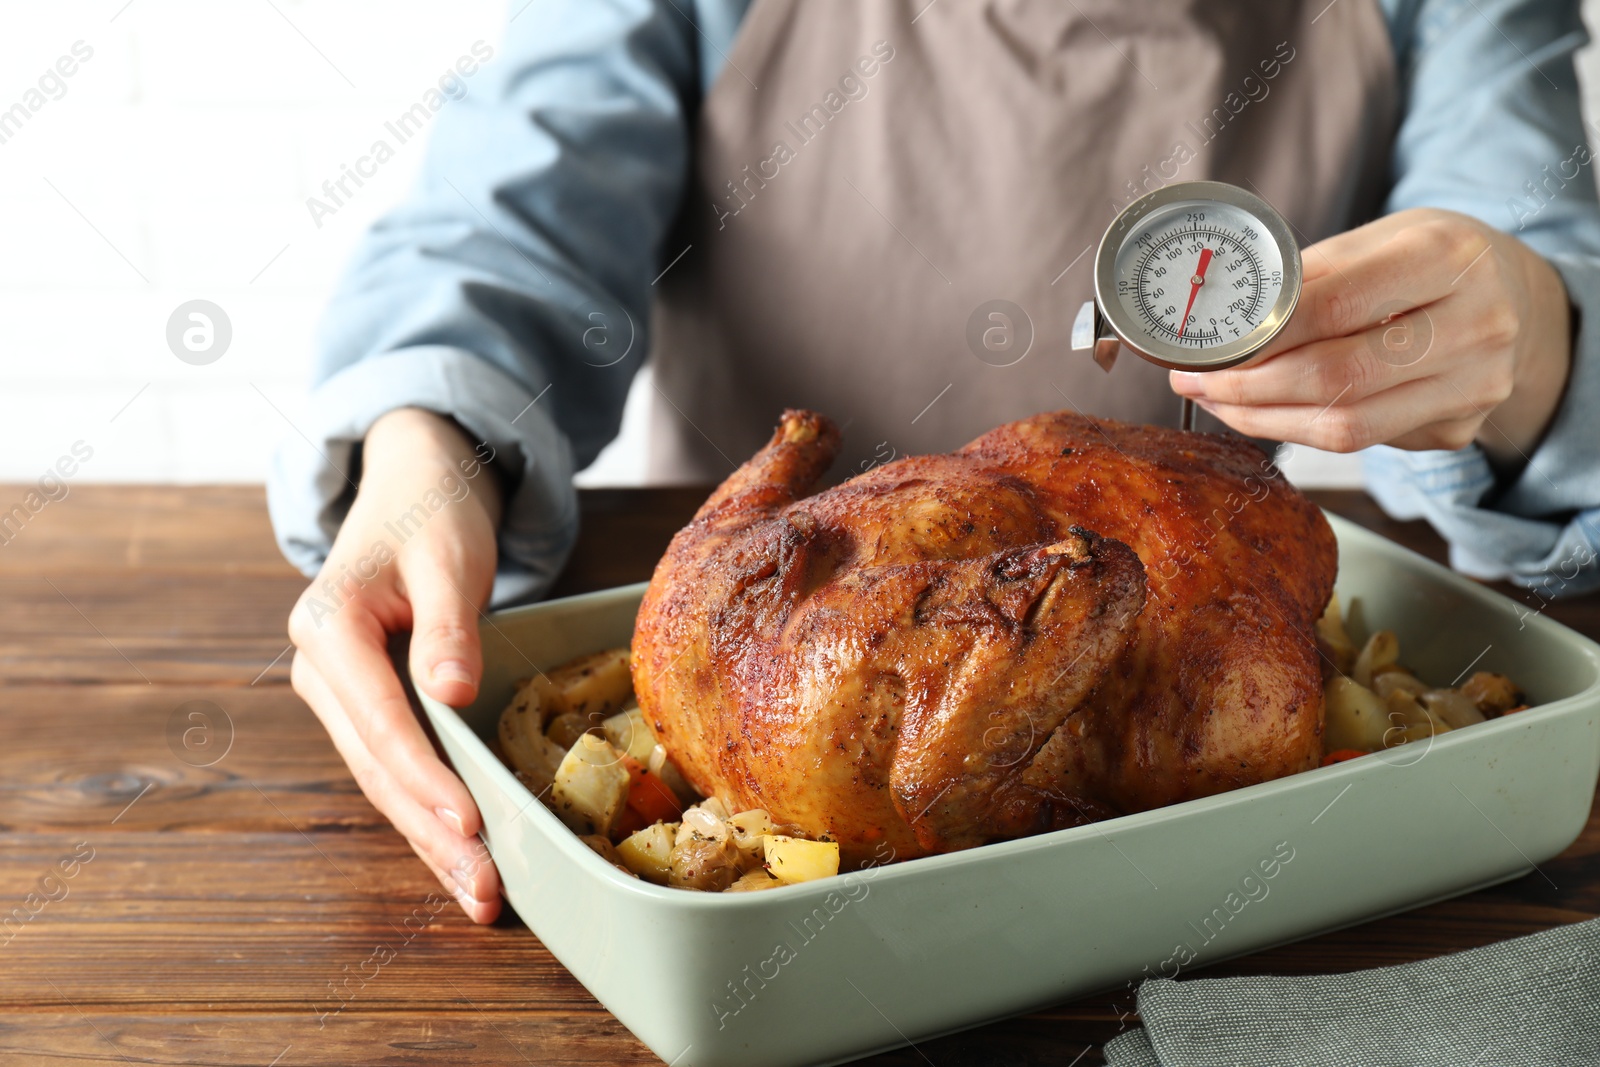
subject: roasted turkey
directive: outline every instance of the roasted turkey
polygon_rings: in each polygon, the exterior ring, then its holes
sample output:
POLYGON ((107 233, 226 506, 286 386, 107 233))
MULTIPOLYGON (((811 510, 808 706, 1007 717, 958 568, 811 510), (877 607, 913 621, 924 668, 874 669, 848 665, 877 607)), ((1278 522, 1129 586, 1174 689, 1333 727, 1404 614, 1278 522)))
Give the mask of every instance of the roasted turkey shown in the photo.
POLYGON ((839 432, 820 414, 790 410, 766 447, 725 481, 673 541, 654 574, 638 615, 631 665, 639 704, 692 785, 736 809, 765 808, 778 822, 839 841, 846 864, 961 849, 1203 796, 1315 767, 1321 752, 1322 676, 1313 625, 1332 594, 1337 549, 1328 523, 1255 446, 1241 440, 1050 412, 997 428, 953 453, 896 459, 823 491, 814 491, 840 446, 839 432))

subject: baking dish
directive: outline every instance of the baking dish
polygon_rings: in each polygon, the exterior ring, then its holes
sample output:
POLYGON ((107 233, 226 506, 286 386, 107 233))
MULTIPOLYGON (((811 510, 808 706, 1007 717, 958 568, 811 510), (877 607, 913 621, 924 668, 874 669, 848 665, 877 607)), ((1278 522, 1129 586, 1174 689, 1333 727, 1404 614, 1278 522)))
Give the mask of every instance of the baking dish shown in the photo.
POLYGON ((535 800, 484 744, 518 679, 574 656, 629 642, 642 584, 492 614, 482 626, 486 674, 478 701, 458 712, 424 697, 421 702, 449 758, 475 796, 509 902, 558 959, 626 1026, 672 1067, 835 1063, 1116 986, 1143 975, 1188 973, 1198 966, 1461 893, 1523 874, 1567 847, 1586 824, 1600 767, 1600 648, 1584 637, 1352 523, 1330 516, 1340 547, 1338 592, 1370 625, 1397 630, 1405 663, 1435 684, 1452 684, 1469 669, 1507 672, 1529 693, 1532 709, 1423 742, 1204 799, 1045 835, 869 869, 821 881, 748 894, 704 894, 658 887, 630 878, 601 860, 535 800))

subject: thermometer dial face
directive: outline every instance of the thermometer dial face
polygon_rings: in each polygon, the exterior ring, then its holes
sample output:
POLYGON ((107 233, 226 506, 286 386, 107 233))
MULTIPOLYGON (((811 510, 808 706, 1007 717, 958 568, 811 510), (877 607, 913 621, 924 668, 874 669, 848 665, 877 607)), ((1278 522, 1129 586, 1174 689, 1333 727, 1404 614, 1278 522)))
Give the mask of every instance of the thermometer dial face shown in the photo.
POLYGON ((1286 321, 1298 297, 1301 281, 1299 252, 1286 223, 1267 203, 1237 187, 1211 182, 1189 182, 1168 186, 1133 203, 1115 220, 1103 239, 1096 265, 1096 290, 1102 312, 1122 342, 1158 364, 1179 369, 1218 369, 1243 362, 1272 339, 1286 321))

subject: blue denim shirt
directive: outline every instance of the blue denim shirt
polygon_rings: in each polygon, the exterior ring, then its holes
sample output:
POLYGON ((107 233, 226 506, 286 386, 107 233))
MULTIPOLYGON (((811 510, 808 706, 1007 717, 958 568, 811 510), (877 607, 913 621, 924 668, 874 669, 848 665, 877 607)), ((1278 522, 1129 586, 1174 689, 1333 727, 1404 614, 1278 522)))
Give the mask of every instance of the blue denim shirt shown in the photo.
MULTIPOLYGON (((318 569, 353 499, 349 481, 366 431, 386 411, 412 405, 449 415, 494 451, 512 486, 504 512, 494 602, 501 605, 541 595, 559 571, 577 533, 573 476, 617 434, 628 383, 648 350, 649 293, 688 182, 696 109, 723 65, 749 0, 529 0, 509 21, 502 54, 439 110, 417 188, 366 235, 324 319, 307 418, 277 451, 269 478, 268 499, 280 546, 308 575, 318 569), (584 353, 585 305, 601 297, 628 310, 640 334, 606 386, 574 386, 584 353)), ((1454 565, 1478 577, 1507 577, 1555 596, 1600 587, 1600 218, 1572 56, 1588 41, 1575 3, 1558 0, 1380 0, 1396 52, 1403 103, 1387 211, 1429 206, 1459 211, 1517 235, 1555 264, 1580 315, 1571 382, 1549 432, 1520 474, 1501 485, 1476 445, 1454 453, 1373 449, 1366 464, 1371 491, 1391 515, 1426 518, 1450 541, 1454 565)))

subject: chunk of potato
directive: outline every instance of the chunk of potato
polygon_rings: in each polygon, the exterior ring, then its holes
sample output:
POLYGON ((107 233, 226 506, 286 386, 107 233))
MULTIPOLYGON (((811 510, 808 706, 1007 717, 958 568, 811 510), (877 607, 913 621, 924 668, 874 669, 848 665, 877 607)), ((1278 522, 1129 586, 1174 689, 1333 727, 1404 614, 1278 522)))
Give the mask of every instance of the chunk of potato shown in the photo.
POLYGON ((671 871, 671 855, 679 823, 656 823, 632 834, 615 847, 622 863, 632 872, 652 883, 664 885, 669 882, 671 871))
POLYGON ((570 713, 587 716, 591 725, 599 725, 600 721, 621 709, 634 696, 629 664, 629 648, 615 648, 576 659, 548 672, 549 702, 553 713, 570 713))
POLYGON ((655 734, 648 724, 643 713, 635 703, 603 721, 602 729, 607 739, 617 748, 637 760, 648 769, 650 758, 657 745, 655 734))
POLYGON ((812 841, 781 835, 764 835, 762 841, 766 870, 782 883, 791 884, 833 876, 839 872, 839 847, 837 842, 812 841))
POLYGON ((607 835, 626 800, 629 778, 620 753, 603 738, 592 734, 583 734, 569 750, 555 773, 550 795, 550 808, 578 835, 607 835))
POLYGON ((1349 749, 1371 752, 1384 747, 1384 737, 1390 726, 1387 706, 1375 693, 1347 677, 1337 676, 1329 680, 1325 688, 1326 706, 1324 745, 1326 751, 1349 749))
POLYGON ((561 713, 552 718, 547 727, 547 735, 551 741, 560 747, 563 752, 568 751, 581 735, 590 732, 591 724, 587 716, 574 713, 561 713))
POLYGON ((598 835, 586 835, 579 838, 607 862, 630 876, 637 876, 622 861, 616 846, 606 837, 598 835))

